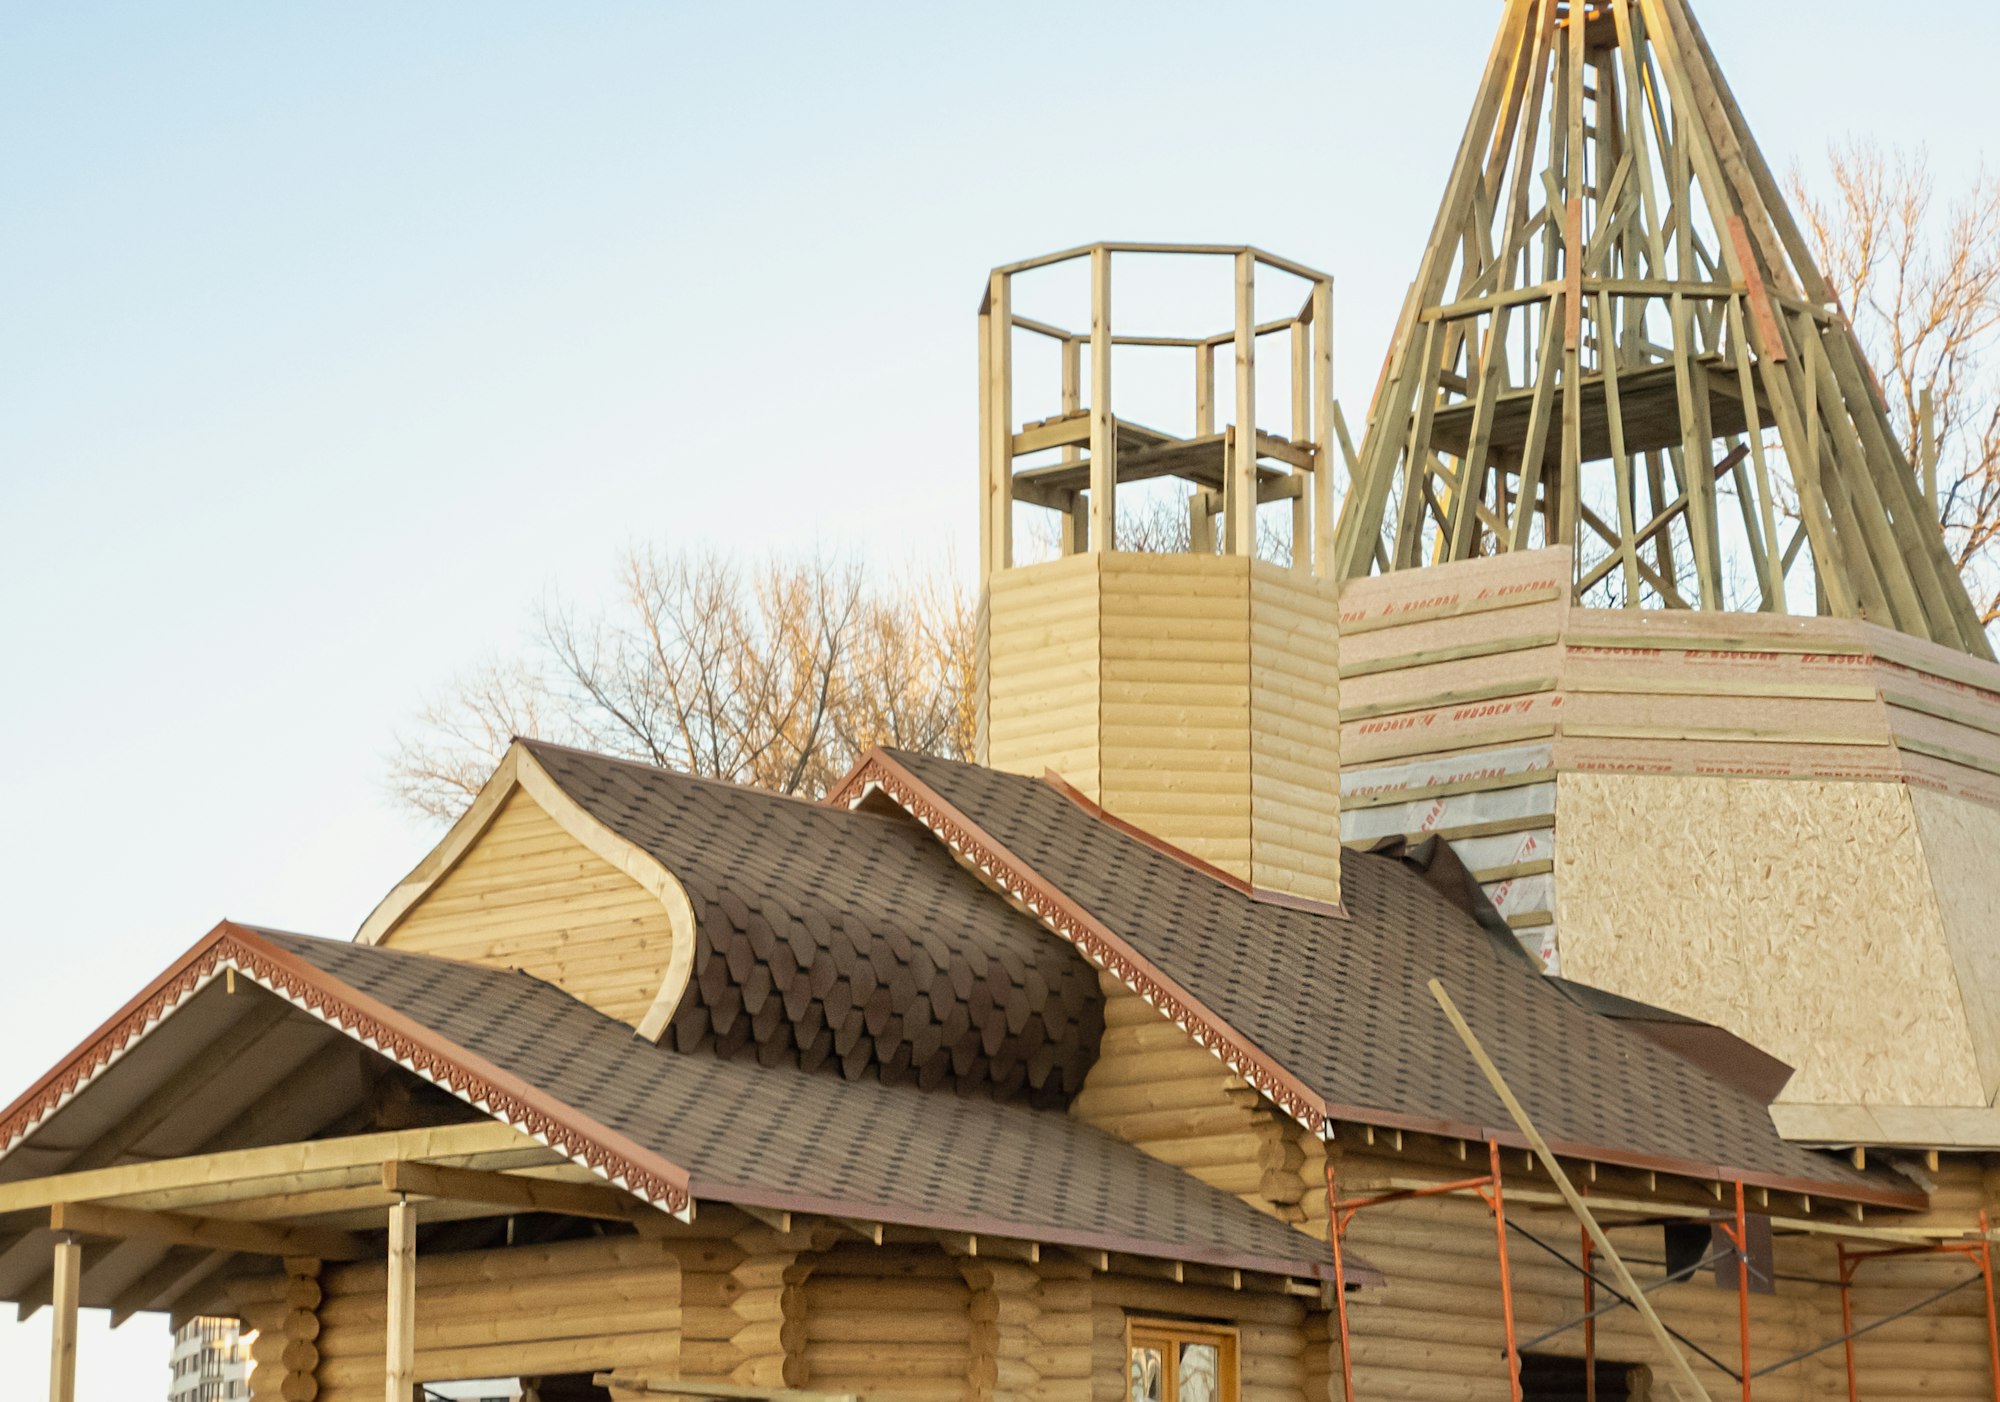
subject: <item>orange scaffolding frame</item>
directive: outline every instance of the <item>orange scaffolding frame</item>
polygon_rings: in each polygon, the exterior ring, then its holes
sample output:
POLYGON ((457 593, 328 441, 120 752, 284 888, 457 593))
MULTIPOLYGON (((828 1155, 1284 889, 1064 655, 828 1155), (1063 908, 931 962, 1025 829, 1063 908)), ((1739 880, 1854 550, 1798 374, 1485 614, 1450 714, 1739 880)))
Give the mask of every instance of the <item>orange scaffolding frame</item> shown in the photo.
MULTIPOLYGON (((1732 1370, 1704 1350, 1695 1349, 1740 1385, 1742 1402, 1752 1402, 1754 1380, 1837 1346, 1844 1347, 1849 1402, 1860 1402, 1854 1355, 1854 1340, 1979 1281, 1983 1285, 1995 1402, 2000 1402, 2000 1305, 1996 1305, 1989 1214, 1980 1212, 1978 1240, 1859 1250, 1837 1241, 1842 1330, 1840 1337, 1757 1369, 1753 1369, 1750 1312, 1750 1236, 1744 1184, 1735 1183, 1733 1213, 1706 1219, 1725 1238, 1736 1261, 1740 1367, 1732 1370), (1854 1275, 1859 1266, 1878 1259, 1945 1254, 1963 1255, 1977 1264, 1980 1273, 1893 1315, 1855 1328, 1851 1295, 1854 1275)), ((1501 1301, 1512 1402, 1523 1402, 1520 1343, 1516 1329, 1500 1149, 1497 1140, 1488 1140, 1489 1171, 1482 1175, 1343 1201, 1338 1195, 1336 1160, 1330 1155, 1325 1167, 1344 1402, 1356 1402, 1343 1242, 1348 1227, 1361 1211, 1386 1204, 1466 1192, 1476 1193, 1492 1212, 1495 1226, 1501 1301)), ((1596 1399, 1596 1317, 1631 1303, 1614 1289, 1615 1304, 1597 1308, 1593 1242, 1584 1230, 1580 1273, 1583 1278, 1584 1316, 1554 1332, 1583 1327, 1587 1399, 1596 1399)), ((1569 1264, 1560 1252, 1517 1226, 1530 1240, 1569 1264)), ((1718 1253, 1679 1276, 1726 1259, 1718 1253)), ((1670 1330, 1693 1349, 1693 1342, 1670 1330)))

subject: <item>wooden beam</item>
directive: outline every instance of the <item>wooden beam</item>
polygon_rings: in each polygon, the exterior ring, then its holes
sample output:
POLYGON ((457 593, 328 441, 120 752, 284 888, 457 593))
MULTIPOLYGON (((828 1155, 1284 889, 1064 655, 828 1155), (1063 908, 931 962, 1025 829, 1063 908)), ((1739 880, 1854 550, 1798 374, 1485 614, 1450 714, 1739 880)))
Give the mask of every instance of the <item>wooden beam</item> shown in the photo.
POLYGON ((1254 257, 1246 252, 1236 257, 1234 358, 1236 380, 1233 453, 1226 469, 1225 518, 1227 553, 1254 559, 1257 552, 1257 468, 1258 446, 1255 366, 1254 257))
POLYGON ((412 1204, 402 1200, 390 1209, 387 1251, 388 1274, 385 1331, 385 1402, 414 1402, 415 1377, 416 1241, 417 1220, 412 1204))
POLYGON ((271 1256, 315 1256, 335 1260, 361 1260, 374 1254, 358 1235, 321 1228, 247 1222, 109 1207, 94 1203, 56 1204, 50 1210, 50 1228, 57 1232, 104 1238, 152 1240, 187 1246, 271 1256))
POLYGON ((1676 1381, 1690 1402, 1711 1402, 1708 1392, 1599 1223, 1558 1162, 1554 1154, 1456 1006, 1440 980, 1432 979, 1427 986, 1455 1031, 1567 1203, 1614 1274, 1625 1297, 1639 1311, 1677 1376, 1676 1381))
POLYGON ((391 1193, 516 1208, 526 1212, 539 1212, 610 1221, 633 1222, 646 1215, 667 1215, 618 1189, 607 1186, 546 1180, 500 1172, 444 1167, 417 1162, 391 1161, 381 1165, 381 1185, 391 1193))
POLYGON ((1112 401, 1113 388, 1112 361, 1111 259, 1109 249, 1100 245, 1091 251, 1091 390, 1089 425, 1090 462, 1089 545, 1098 552, 1111 552, 1117 548, 1117 523, 1118 441, 1112 401))
POLYGON ((481 1155, 536 1150, 547 1162, 559 1157, 510 1127, 490 1120, 463 1124, 389 1132, 185 1157, 0 1184, 0 1214, 47 1208, 60 1203, 76 1203, 186 1189, 206 1189, 213 1193, 217 1184, 241 1184, 255 1190, 242 1195, 275 1191, 256 1180, 275 1180, 361 1169, 371 1179, 384 1161, 406 1159, 474 1158, 481 1155))

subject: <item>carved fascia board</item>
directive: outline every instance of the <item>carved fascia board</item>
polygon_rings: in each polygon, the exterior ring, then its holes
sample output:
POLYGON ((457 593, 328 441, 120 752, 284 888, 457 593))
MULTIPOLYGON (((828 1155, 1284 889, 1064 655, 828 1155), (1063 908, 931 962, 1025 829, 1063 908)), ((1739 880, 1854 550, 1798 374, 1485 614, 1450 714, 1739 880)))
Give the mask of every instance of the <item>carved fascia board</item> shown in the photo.
POLYGON ((683 1219, 692 1213, 692 1198, 685 1170, 325 972, 279 949, 251 928, 225 921, 0 1116, 0 1160, 18 1148, 43 1122, 78 1095, 217 977, 233 972, 409 1070, 477 1110, 539 1142, 607 1182, 683 1219))

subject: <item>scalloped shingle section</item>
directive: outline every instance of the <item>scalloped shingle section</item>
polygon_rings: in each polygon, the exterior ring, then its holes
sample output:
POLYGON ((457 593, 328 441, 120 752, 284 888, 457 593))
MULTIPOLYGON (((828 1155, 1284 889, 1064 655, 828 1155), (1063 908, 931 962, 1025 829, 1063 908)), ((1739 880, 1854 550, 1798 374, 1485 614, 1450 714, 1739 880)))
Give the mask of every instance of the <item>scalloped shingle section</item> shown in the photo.
POLYGON ((1094 970, 1059 940, 994 897, 915 824, 901 819, 853 812, 539 743, 528 745, 539 765, 592 817, 659 860, 684 886, 696 911, 698 943, 689 984, 663 1038, 676 1049, 831 1073, 1054 1106, 1070 1102, 1095 1059, 1103 1027, 1102 996, 1094 970))

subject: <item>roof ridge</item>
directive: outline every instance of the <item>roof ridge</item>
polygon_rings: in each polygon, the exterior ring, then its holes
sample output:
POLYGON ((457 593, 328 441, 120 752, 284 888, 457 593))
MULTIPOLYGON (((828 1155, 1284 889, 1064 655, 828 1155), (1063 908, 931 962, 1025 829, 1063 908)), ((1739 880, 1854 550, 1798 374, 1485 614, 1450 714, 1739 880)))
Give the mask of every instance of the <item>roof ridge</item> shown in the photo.
MULTIPOLYGON (((829 804, 825 799, 813 799, 800 794, 785 793, 753 784, 696 774, 641 759, 611 754, 519 735, 512 737, 513 742, 534 751, 552 751, 636 771, 651 778, 680 782, 752 797, 780 801, 807 810, 832 814, 852 811, 829 804)), ((884 815, 863 813, 856 816, 880 820, 884 815)))
POLYGON ((1255 902, 1346 920, 1352 918, 1343 905, 1256 886, 1251 882, 1205 860, 1153 832, 1117 815, 1083 793, 1051 767, 1045 770, 1041 780, 1089 816, 1204 877, 1216 881, 1255 902))

